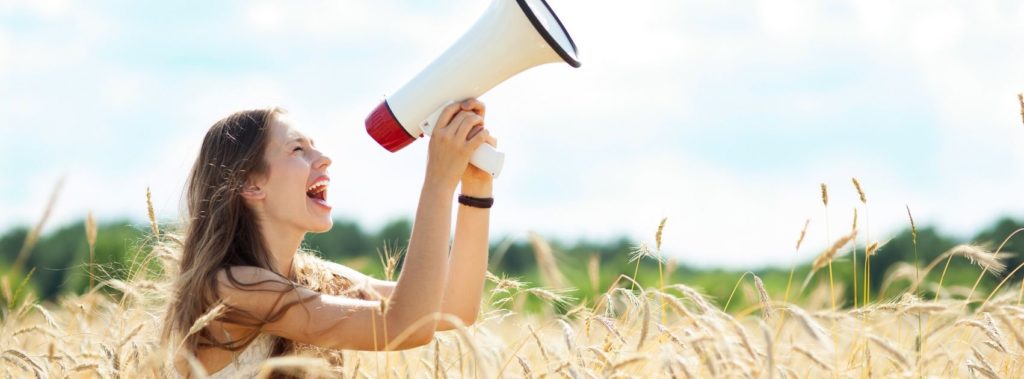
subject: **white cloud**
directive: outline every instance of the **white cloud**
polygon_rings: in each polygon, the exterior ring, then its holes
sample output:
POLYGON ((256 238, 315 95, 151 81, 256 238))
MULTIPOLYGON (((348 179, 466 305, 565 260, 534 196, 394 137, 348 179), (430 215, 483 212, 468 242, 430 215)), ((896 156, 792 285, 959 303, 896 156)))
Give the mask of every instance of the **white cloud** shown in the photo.
POLYGON ((755 7, 759 22, 762 27, 763 31, 783 42, 807 42, 807 35, 819 32, 819 23, 823 21, 821 11, 818 7, 818 2, 805 0, 762 0, 757 2, 755 7))
MULTIPOLYGON (((698 4, 650 0, 634 4, 566 0, 551 2, 579 45, 582 69, 550 64, 527 71, 486 94, 489 125, 508 155, 505 172, 497 181, 492 236, 535 230, 563 237, 613 238, 622 233, 650 241, 659 220, 667 215, 666 248, 692 264, 745 266, 793 261, 792 247, 805 218, 813 219, 802 258, 813 255, 826 241, 817 183, 826 182, 833 191, 829 230, 833 238, 847 229, 856 200, 849 177, 857 176, 868 190, 872 240, 907 225, 904 205, 909 203, 920 223, 934 222, 958 234, 976 231, 1000 214, 1024 215, 1015 194, 1023 193, 1024 135, 1013 95, 1024 90, 1021 70, 1024 5, 1008 2, 996 4, 858 2, 839 5, 800 1, 698 4), (840 50, 863 56, 864 63, 910 76, 902 79, 927 98, 913 100, 932 113, 918 121, 938 159, 894 160, 899 154, 856 154, 846 147, 872 143, 885 134, 865 134, 863 140, 824 140, 819 143, 835 149, 796 164, 772 167, 773 156, 761 162, 732 162, 681 149, 687 131, 714 132, 715 127, 737 132, 760 125, 707 125, 710 110, 697 107, 715 82, 747 89, 744 77, 770 70, 796 76, 840 62, 826 55, 840 50)), ((53 220, 56 225, 95 209, 100 217, 145 217, 144 188, 151 185, 158 214, 165 219, 175 217, 181 189, 206 127, 236 109, 283 104, 334 159, 332 197, 336 216, 354 218, 373 228, 394 217, 413 217, 425 162, 425 140, 391 155, 368 139, 361 123, 383 92, 394 91, 466 30, 487 4, 466 1, 419 9, 420 5, 380 2, 247 3, 224 22, 223 31, 239 41, 265 40, 266 68, 165 73, 160 67, 140 67, 95 54, 96 49, 134 32, 100 10, 51 8, 39 11, 59 18, 75 34, 54 40, 51 35, 13 35, 0 26, 0 79, 33 78, 44 86, 17 94, 0 89, 5 108, 0 123, 21 125, 10 138, 29 138, 55 151, 25 177, 4 176, 2 181, 40 187, 26 198, 6 199, 0 229, 17 222, 33 223, 45 204, 50 185, 63 170, 71 173, 53 220), (103 166, 107 152, 70 149, 84 140, 139 144, 147 149, 117 167, 103 166), (155 131, 152 140, 125 140, 153 120, 176 129, 155 131), (67 84, 81 101, 55 103, 53 88, 67 84), (86 129, 69 127, 75 119, 113 121, 86 129), (50 73, 65 83, 44 82, 50 73)), ((852 112, 876 96, 903 102, 901 93, 872 93, 876 73, 866 70, 868 84, 750 90, 771 98, 754 100, 791 110, 797 120, 821 122, 852 112)), ((809 123, 779 123, 773 132, 800 134, 809 123)), ((751 105, 739 102, 718 108, 747 115, 751 105)), ((709 147, 724 156, 743 153, 709 147)))
POLYGON ((0 2, 0 12, 10 12, 19 10, 28 12, 34 16, 46 19, 50 19, 67 14, 72 8, 71 1, 67 0, 5 0, 0 2))
POLYGON ((910 29, 908 34, 909 46, 915 52, 921 54, 933 54, 942 52, 951 48, 960 42, 964 29, 962 10, 956 9, 949 3, 933 5, 925 9, 910 24, 910 29))

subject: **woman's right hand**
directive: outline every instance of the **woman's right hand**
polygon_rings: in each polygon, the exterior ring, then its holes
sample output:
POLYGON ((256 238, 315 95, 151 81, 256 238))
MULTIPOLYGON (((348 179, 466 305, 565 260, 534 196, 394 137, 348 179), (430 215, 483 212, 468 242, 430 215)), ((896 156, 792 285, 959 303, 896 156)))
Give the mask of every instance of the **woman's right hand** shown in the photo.
POLYGON ((469 164, 469 160, 475 150, 481 146, 490 136, 489 131, 483 127, 483 104, 475 99, 468 99, 462 102, 451 104, 444 109, 438 119, 437 127, 433 130, 429 144, 429 148, 426 181, 442 184, 453 191, 469 164), (480 132, 471 132, 478 128, 480 132))

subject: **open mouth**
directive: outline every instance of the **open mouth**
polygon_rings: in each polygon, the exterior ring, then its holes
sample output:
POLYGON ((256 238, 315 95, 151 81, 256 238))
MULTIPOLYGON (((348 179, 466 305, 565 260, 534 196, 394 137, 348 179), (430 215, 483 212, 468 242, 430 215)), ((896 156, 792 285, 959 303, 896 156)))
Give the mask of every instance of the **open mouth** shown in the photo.
POLYGON ((329 181, 329 179, 325 178, 320 178, 307 188, 306 195, 310 198, 317 201, 322 204, 326 204, 327 189, 329 181))

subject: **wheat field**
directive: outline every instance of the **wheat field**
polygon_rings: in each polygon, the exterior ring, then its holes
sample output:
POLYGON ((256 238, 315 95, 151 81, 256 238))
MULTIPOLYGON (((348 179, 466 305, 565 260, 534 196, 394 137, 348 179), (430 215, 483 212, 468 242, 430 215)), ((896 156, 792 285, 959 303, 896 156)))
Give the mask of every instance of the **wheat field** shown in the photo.
MULTIPOLYGON (((457 377, 570 378, 654 377, 689 378, 716 377, 762 378, 827 377, 969 377, 1012 378, 1024 376, 1024 368, 1017 363, 1024 351, 1024 312, 1019 285, 1006 285, 992 294, 971 294, 968 289, 950 290, 932 299, 922 299, 911 293, 863 306, 832 310, 835 290, 825 283, 812 288, 799 306, 782 300, 787 294, 768 294, 757 275, 743 275, 737 285, 761 301, 728 314, 715 302, 681 282, 644 288, 624 274, 591 305, 567 296, 564 291, 529 286, 513 278, 488 275, 487 304, 479 321, 470 327, 438 333, 431 345, 400 352, 306 351, 300 356, 272 358, 264 365, 310 377, 384 377, 407 378, 457 377), (520 308, 524 297, 537 297, 553 306, 547 312, 525 312, 520 308)), ((38 304, 29 297, 6 313, 0 332, 3 337, 0 365, 8 377, 160 377, 169 353, 156 339, 167 280, 138 269, 130 280, 102 280, 88 294, 63 297, 54 304, 38 304)), ((963 246, 939 258, 947 260, 957 256, 974 259, 982 276, 999 262, 1000 254, 963 246)), ((148 258, 168 259, 157 244, 148 258)), ((17 297, 5 282, 2 294, 9 299, 17 297)), ((818 257, 835 256, 836 243, 818 257)), ((651 255, 654 249, 639 250, 636 255, 651 255)), ((558 273, 558 266, 544 269, 558 273)), ((934 288, 938 283, 919 283, 934 288)), ((203 377, 200 367, 193 374, 203 377)))
MULTIPOLYGON (((758 301, 742 309, 729 308, 732 298, 716 301, 684 283, 661 282, 656 286, 643 286, 625 272, 595 299, 573 299, 562 286, 533 287, 516 279, 488 273, 483 313, 475 325, 437 334, 433 343, 416 349, 386 353, 343 351, 305 350, 301 355, 273 358, 264 363, 264 376, 275 368, 306 377, 385 378, 431 378, 454 377, 493 378, 628 378, 651 377, 680 378, 862 378, 918 377, 1024 378, 1024 305, 1024 282, 1013 280, 1023 265, 1007 270, 1001 246, 992 251, 969 245, 958 246, 924 266, 903 263, 883 278, 862 277, 862 287, 880 278, 883 288, 900 279, 912 283, 902 293, 879 299, 854 295, 854 305, 836 303, 842 296, 832 279, 832 261, 859 238, 855 219, 852 231, 834 240, 812 263, 811 274, 829 275, 812 286, 790 274, 790 284, 783 293, 768 293, 759 277, 749 272, 737 278, 736 287, 758 301), (978 277, 974 287, 943 287, 943 275, 927 275, 953 259, 966 259, 976 265, 978 277), (1005 278, 989 294, 977 291, 982 276, 1003 273, 1005 278), (543 312, 524 312, 522 305, 527 296, 549 304, 543 312)), ((157 339, 168 278, 148 271, 149 262, 172 263, 149 203, 152 238, 157 239, 125 280, 99 280, 86 295, 66 295, 54 303, 40 303, 5 277, 0 288, 5 304, 0 334, 0 370, 5 377, 102 378, 162 377, 171 350, 157 339)), ((540 272, 549 284, 564 282, 550 248, 539 235, 532 236, 540 272)), ((652 245, 642 244, 631 252, 638 265, 641 259, 658 259, 659 277, 672 267, 661 263, 662 219, 652 245)), ((91 252, 96 236, 95 221, 89 216, 86 227, 91 252)), ((870 257, 878 252, 878 243, 868 243, 862 268, 870 267, 870 257)), ((857 179, 852 180, 866 211, 868 201, 857 179)), ((591 260, 588 266, 593 287, 599 262, 591 260)), ((45 215, 25 243, 31 245, 45 221, 45 215)), ((822 184, 822 203, 828 211, 828 188, 822 184)), ((206 376, 200 367, 193 366, 194 377, 206 376)), ((1024 95, 1018 95, 1023 119, 1024 95)), ((796 242, 799 250, 807 224, 796 242)), ((394 268, 395 256, 388 256, 390 269, 394 268)))

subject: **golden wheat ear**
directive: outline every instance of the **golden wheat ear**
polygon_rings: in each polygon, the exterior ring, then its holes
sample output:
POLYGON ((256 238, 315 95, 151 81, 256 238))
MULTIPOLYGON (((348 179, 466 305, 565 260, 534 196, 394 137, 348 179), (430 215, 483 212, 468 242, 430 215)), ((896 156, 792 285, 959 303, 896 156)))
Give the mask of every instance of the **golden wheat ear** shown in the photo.
POLYGON ((1021 111, 1022 122, 1024 122, 1024 93, 1020 93, 1019 95, 1018 93, 1018 99, 1020 103, 1021 111))
POLYGON ((146 191, 147 213, 149 221, 150 221, 151 231, 154 237, 159 237, 159 227, 157 222, 153 205, 151 192, 149 187, 147 187, 146 191))

